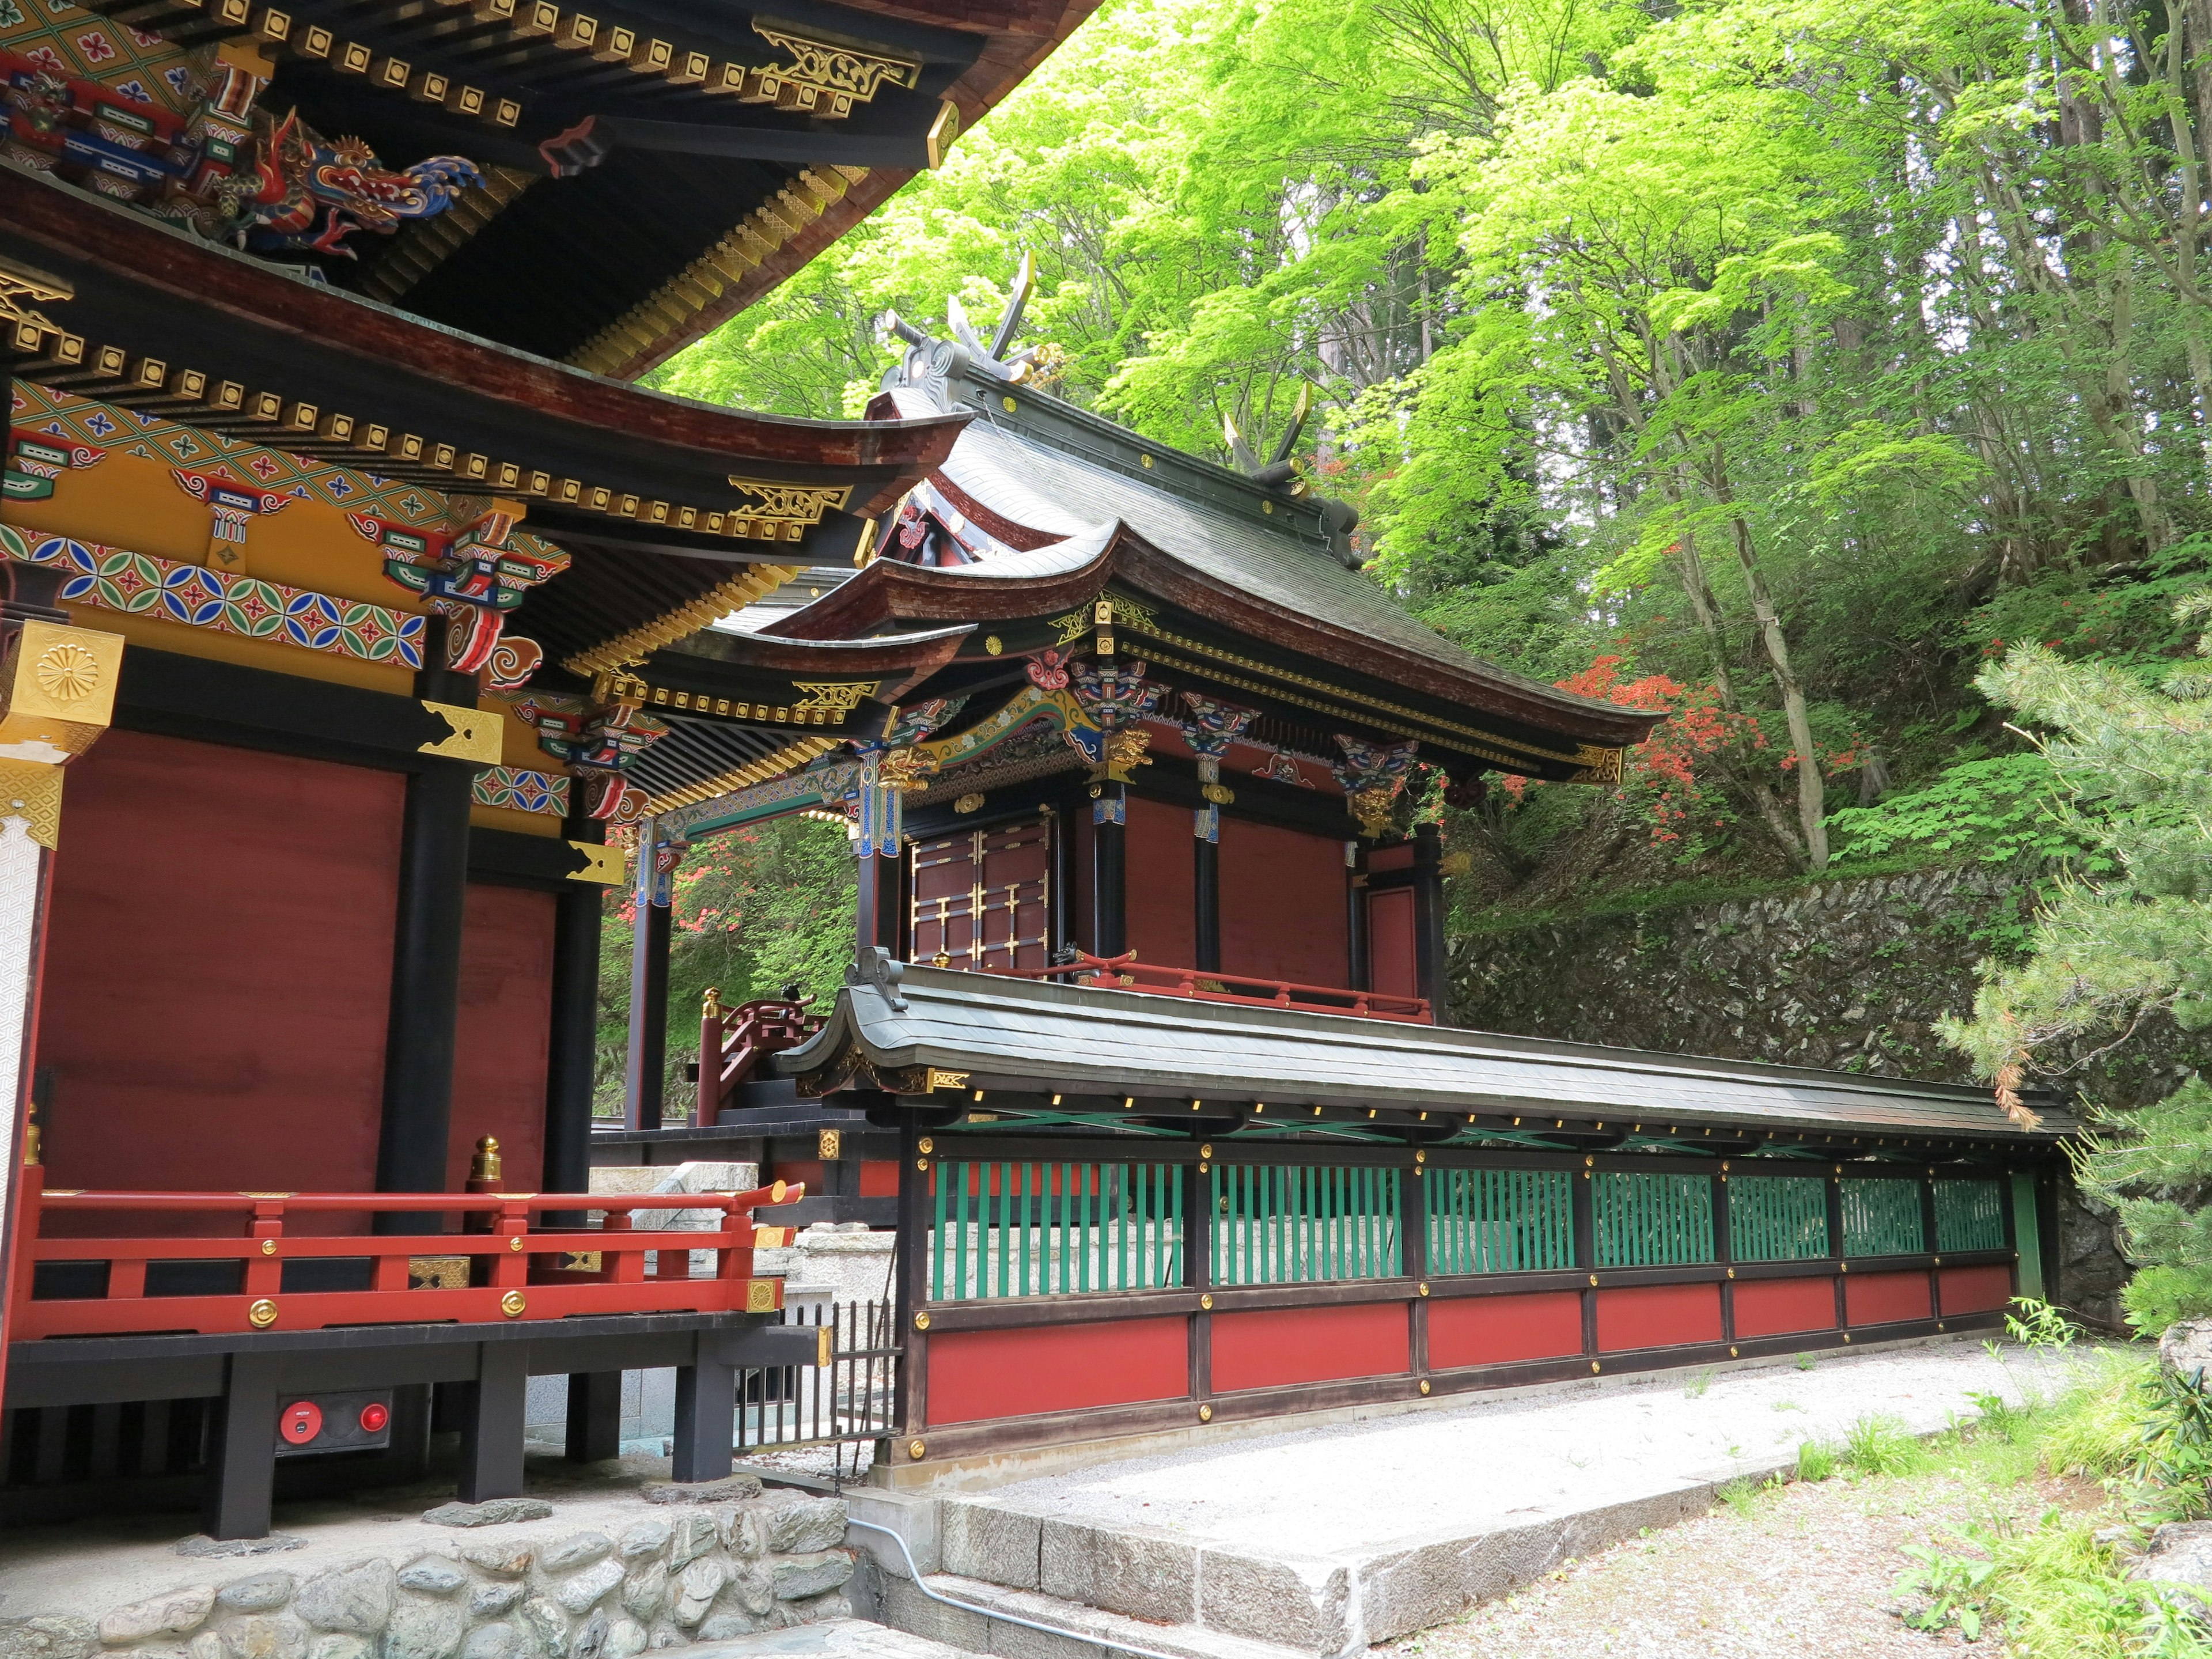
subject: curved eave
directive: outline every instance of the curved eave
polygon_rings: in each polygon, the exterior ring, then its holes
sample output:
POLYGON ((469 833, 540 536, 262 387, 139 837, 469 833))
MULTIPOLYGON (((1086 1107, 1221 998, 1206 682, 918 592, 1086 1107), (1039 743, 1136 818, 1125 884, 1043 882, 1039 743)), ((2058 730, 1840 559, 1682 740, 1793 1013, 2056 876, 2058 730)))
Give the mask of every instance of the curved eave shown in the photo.
POLYGON ((658 654, 778 673, 872 677, 890 683, 884 696, 897 696, 951 663, 973 629, 964 624, 919 633, 860 640, 817 641, 763 634, 709 630, 679 641, 658 654))
POLYGON ((1116 526, 1099 556, 1073 571, 1032 579, 988 576, 986 563, 934 570, 880 559, 822 599, 794 613, 784 624, 787 634, 806 637, 854 636, 891 621, 936 621, 951 618, 974 624, 1037 617, 1085 603, 1109 577, 1118 575, 1138 590, 1269 644, 1464 708, 1598 746, 1624 748, 1641 742, 1666 714, 1600 702, 1509 676, 1454 672, 1446 665, 1313 617, 1293 612, 1211 579, 1151 545, 1127 526, 1116 526))
MULTIPOLYGON (((963 133, 973 127, 1062 43, 1096 9, 1097 0, 1079 0, 1060 8, 1012 6, 983 9, 872 3, 866 9, 941 26, 991 30, 994 37, 973 64, 943 94, 957 110, 963 133)), ((611 371, 624 380, 642 374, 743 311, 814 259, 916 175, 912 169, 877 168, 741 279, 732 283, 716 301, 611 371)))
POLYGON ((56 322, 99 345, 117 345, 141 357, 190 366, 324 408, 353 408, 365 419, 388 420, 375 392, 404 379, 422 404, 450 411, 449 424, 524 434, 502 447, 526 450, 532 432, 561 455, 543 463, 526 453, 503 458, 618 483, 624 464, 675 465, 720 483, 717 503, 729 501, 728 473, 757 465, 791 483, 873 471, 851 507, 875 512, 948 456, 969 413, 869 422, 826 422, 750 414, 649 392, 438 326, 365 298, 301 280, 261 260, 209 244, 126 208, 15 167, 0 167, 0 243, 32 264, 76 282, 79 300, 47 307, 56 322), (204 345, 180 320, 195 313, 222 319, 228 340, 204 345), (599 456, 596 466, 571 466, 566 456, 599 456))
POLYGON ((1126 532, 1117 527, 1097 555, 1073 569, 1041 577, 993 577, 981 574, 982 564, 937 570, 879 558, 834 590, 784 619, 787 637, 817 639, 854 638, 890 622, 956 622, 970 625, 1030 617, 1088 601, 1115 568, 1117 552, 1126 532))

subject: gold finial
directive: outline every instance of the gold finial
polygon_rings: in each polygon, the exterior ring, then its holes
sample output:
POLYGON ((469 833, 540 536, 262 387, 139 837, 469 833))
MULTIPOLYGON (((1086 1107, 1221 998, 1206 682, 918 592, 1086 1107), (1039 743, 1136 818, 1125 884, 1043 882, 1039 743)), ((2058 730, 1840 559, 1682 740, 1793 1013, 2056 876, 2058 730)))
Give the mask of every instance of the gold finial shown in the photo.
POLYGON ((471 1179, 479 1181, 495 1181, 501 1178, 501 1160, 499 1152, 499 1144, 495 1137, 486 1136, 477 1141, 471 1171, 471 1179))
POLYGON ((702 1004, 702 1016, 706 1018, 719 1018, 724 1012, 720 998, 719 988, 709 987, 705 993, 702 1004))
POLYGON ((38 1166, 42 1163, 41 1153, 42 1132, 34 1115, 27 1121, 22 1163, 27 1167, 38 1166))

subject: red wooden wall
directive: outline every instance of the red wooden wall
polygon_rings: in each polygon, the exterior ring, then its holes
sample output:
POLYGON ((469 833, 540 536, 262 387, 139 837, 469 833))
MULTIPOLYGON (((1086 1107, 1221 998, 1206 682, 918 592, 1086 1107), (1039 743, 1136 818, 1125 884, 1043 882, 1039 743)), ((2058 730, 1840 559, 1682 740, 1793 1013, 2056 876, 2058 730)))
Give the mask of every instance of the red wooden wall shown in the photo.
POLYGON ((477 1139, 489 1133, 501 1142, 504 1182, 509 1191, 542 1190, 545 1095, 556 898, 547 892, 471 883, 467 892, 448 1155, 448 1186, 458 1191, 465 1180, 477 1139))
POLYGON ((1581 1295, 1571 1291, 1437 1300, 1429 1304, 1429 1364, 1437 1369, 1577 1355, 1583 1351, 1581 1295))
POLYGON ((1834 1281, 1826 1276, 1740 1282, 1734 1288, 1735 1329, 1739 1337, 1750 1338, 1832 1328, 1837 1325, 1834 1281))
POLYGON ((1180 1316, 1037 1328, 948 1333, 929 1339, 927 1419, 933 1425, 1181 1397, 1188 1395, 1188 1322, 1180 1316))
POLYGON ((398 775, 118 729, 68 769, 37 1059, 53 1075, 46 1159, 52 1185, 112 1188, 362 1189, 374 1183, 404 779, 398 775))
POLYGON ((1342 841, 1224 815, 1220 829, 1219 891, 1223 971, 1338 988, 1350 983, 1346 896, 1346 878, 1342 841))
POLYGON ((1401 887, 1370 893, 1366 898, 1370 962, 1370 989, 1379 993, 1411 998, 1419 995, 1414 891, 1409 887, 1401 887))
POLYGON ((1190 808, 1132 796, 1127 800, 1125 843, 1125 908, 1127 942, 1140 962, 1181 968, 1196 964, 1194 814, 1190 808))
POLYGON ((1212 1387, 1221 1391, 1402 1373, 1410 1367, 1410 1334, 1405 1304, 1390 1303, 1218 1313, 1212 1318, 1212 1387))

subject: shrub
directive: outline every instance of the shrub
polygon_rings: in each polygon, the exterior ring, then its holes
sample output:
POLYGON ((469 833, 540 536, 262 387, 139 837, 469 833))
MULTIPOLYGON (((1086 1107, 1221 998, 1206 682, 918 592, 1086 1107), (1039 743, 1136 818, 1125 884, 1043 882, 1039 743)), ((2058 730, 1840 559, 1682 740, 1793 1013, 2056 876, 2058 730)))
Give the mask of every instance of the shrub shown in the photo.
POLYGON ((1827 819, 1836 861, 1858 863, 1913 854, 1990 863, 2088 860, 2086 868, 2106 869, 2109 863, 2094 860, 2060 817, 2058 781, 2049 762, 2038 751, 1954 763, 1927 787, 1890 798, 1871 807, 1841 809, 1827 819))

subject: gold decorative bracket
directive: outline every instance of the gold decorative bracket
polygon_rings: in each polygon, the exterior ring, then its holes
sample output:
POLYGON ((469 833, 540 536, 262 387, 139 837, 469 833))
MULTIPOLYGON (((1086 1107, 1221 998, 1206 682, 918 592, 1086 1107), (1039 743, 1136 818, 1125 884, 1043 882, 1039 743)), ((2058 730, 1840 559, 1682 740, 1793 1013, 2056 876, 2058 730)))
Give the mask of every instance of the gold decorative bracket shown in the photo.
POLYGON ((4 257, 0 257, 0 323, 29 323, 48 331, 58 331, 58 325, 31 307, 35 304, 66 301, 75 298, 75 286, 66 279, 4 257))
POLYGON ((58 765, 87 750, 110 725, 125 641, 118 635, 33 620, 21 623, 7 671, 7 700, 0 720, 0 761, 58 765))
POLYGON ((501 760, 501 718, 497 712, 484 711, 423 699, 421 707, 445 720, 451 729, 445 737, 419 744, 417 752, 444 757, 473 761, 481 765, 496 765, 501 760))
POLYGON ((774 100, 780 107, 804 107, 818 114, 837 117, 848 114, 854 101, 868 102, 885 83, 911 89, 919 80, 920 63, 835 38, 824 39, 771 17, 754 21, 755 33, 790 55, 793 61, 760 73, 762 84, 740 96, 750 101, 774 100), (791 94, 770 89, 778 82, 793 83, 791 94))
POLYGON ((626 871, 626 859, 623 848, 617 846, 571 841, 568 844, 584 860, 582 867, 569 872, 569 879, 606 885, 618 885, 624 881, 626 871))
POLYGON ((853 492, 851 484, 831 486, 795 484, 783 482, 756 480, 732 474, 727 479, 731 486, 742 493, 757 498, 759 504, 739 509, 739 515, 792 527, 803 528, 818 525, 828 511, 843 508, 853 492))

